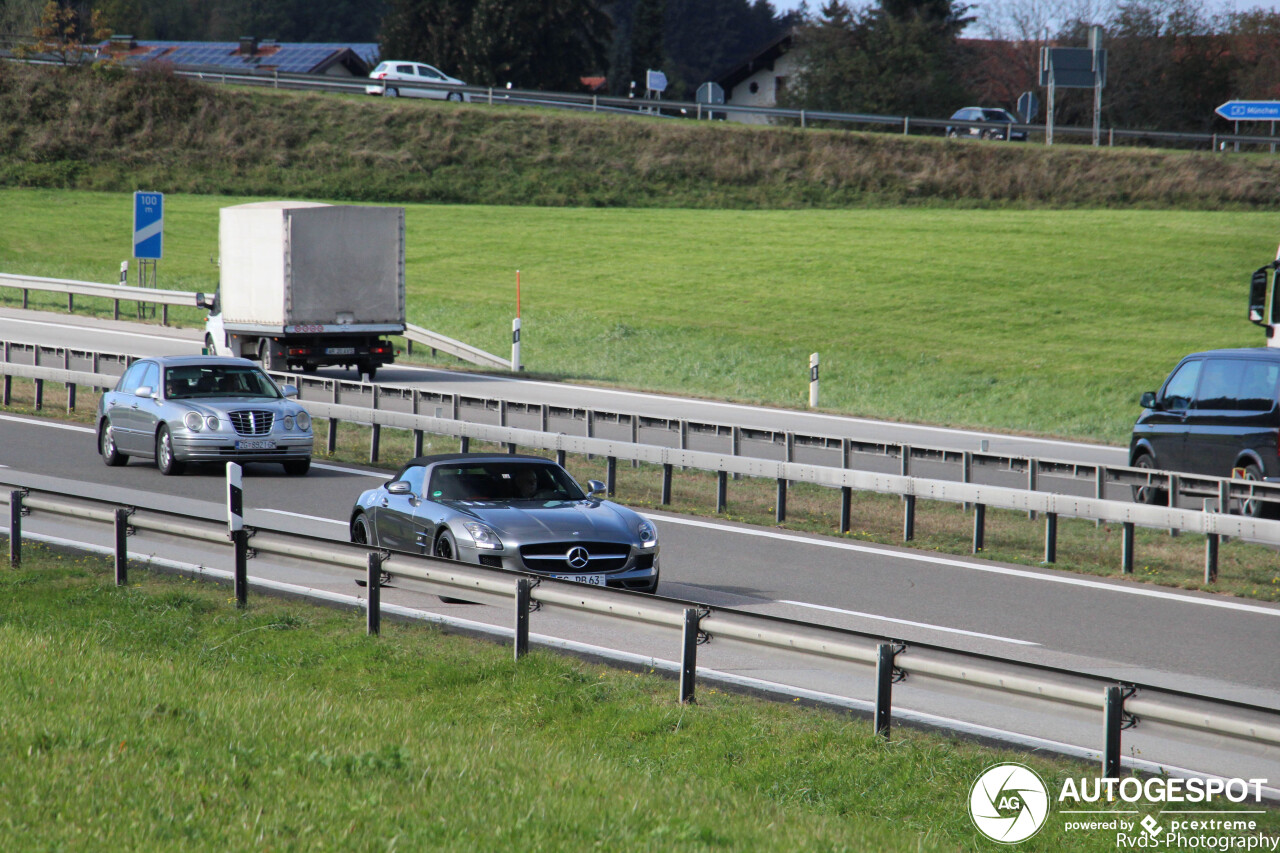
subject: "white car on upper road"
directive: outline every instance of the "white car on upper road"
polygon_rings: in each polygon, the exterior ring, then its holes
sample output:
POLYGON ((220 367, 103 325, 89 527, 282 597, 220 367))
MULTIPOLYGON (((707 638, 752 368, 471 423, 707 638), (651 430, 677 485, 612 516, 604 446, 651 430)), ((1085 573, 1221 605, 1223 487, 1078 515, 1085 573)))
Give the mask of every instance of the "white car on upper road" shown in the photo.
POLYGON ((366 93, 372 95, 419 97, 462 102, 471 100, 468 94, 459 90, 465 83, 444 73, 435 67, 421 63, 405 61, 383 61, 369 74, 370 84, 365 87, 366 93))

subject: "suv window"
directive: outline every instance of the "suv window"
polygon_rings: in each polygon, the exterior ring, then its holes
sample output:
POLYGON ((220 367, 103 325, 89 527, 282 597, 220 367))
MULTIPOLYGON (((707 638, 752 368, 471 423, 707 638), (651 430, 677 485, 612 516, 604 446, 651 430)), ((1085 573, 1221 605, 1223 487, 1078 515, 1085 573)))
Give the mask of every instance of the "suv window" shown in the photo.
POLYGON ((1162 401, 1166 409, 1185 409, 1189 408, 1203 364, 1202 360, 1197 359, 1183 364, 1168 381, 1162 396, 1162 401))
POLYGON ((1239 391, 1239 409, 1253 411, 1269 411, 1274 408, 1277 402, 1277 387, 1280 382, 1280 364, 1260 361, 1250 361, 1245 363, 1239 391))
POLYGON ((397 65, 395 69, 396 73, 412 75, 414 72, 413 65, 397 65))
POLYGON ((1239 391, 1246 363, 1238 360, 1216 358, 1205 361, 1194 405, 1195 410, 1236 410, 1239 406, 1239 391))

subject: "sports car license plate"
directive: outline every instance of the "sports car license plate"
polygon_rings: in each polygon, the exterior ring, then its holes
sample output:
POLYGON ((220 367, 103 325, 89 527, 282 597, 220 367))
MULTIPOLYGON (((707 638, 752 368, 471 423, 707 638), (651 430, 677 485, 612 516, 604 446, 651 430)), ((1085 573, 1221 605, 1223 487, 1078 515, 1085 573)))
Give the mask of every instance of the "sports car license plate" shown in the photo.
POLYGON ((276 448, 276 441, 269 439, 253 439, 249 440, 236 440, 236 450, 267 450, 276 448))
POLYGON ((604 575, 592 574, 586 575, 558 575, 553 577, 558 579, 591 585, 602 586, 606 586, 606 580, 604 575))
POLYGON ((327 355, 352 355, 356 352, 354 347, 328 347, 325 351, 327 355))

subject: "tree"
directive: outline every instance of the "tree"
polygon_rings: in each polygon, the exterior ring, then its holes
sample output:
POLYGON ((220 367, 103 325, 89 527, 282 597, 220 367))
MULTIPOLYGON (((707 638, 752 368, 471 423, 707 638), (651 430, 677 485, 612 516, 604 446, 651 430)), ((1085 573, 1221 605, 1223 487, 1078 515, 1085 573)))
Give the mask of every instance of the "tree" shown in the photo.
POLYGON ((42 14, 47 0, 3 0, 0 4, 0 40, 13 41, 29 37, 40 24, 42 14))
POLYGON ((63 65, 79 64, 93 58, 95 53, 92 45, 107 39, 111 32, 103 23, 101 13, 69 5, 63 6, 54 0, 50 0, 43 9, 39 23, 33 31, 34 41, 21 46, 15 52, 18 56, 51 55, 57 57, 63 65))

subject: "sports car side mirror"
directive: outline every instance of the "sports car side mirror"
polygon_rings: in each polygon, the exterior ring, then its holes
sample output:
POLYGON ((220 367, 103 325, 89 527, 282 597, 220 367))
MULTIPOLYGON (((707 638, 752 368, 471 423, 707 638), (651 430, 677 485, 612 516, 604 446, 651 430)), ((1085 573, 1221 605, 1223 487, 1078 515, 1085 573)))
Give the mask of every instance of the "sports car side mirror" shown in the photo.
POLYGON ((408 482, 401 480, 397 480, 387 484, 386 489, 389 494, 396 495, 407 495, 412 493, 412 488, 408 482))
POLYGON ((606 492, 606 485, 601 481, 592 479, 588 481, 588 495, 592 496, 606 492))

